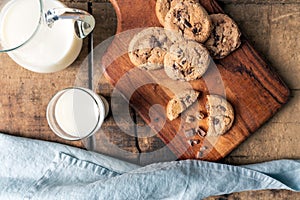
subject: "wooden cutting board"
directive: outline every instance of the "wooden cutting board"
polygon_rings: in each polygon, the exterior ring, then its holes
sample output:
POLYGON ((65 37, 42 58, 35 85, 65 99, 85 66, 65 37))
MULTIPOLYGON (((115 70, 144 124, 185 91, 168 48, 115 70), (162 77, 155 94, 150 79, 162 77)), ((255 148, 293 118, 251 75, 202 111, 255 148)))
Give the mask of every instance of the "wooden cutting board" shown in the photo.
MULTIPOLYGON (((134 67, 127 54, 128 44, 136 31, 129 31, 136 28, 157 27, 161 27, 155 13, 155 0, 111 0, 116 12, 118 20, 117 35, 105 54, 102 59, 102 65, 106 67, 105 74, 106 78, 120 91, 144 120, 148 124, 156 131, 164 143, 181 159, 199 158, 205 160, 215 161, 224 157, 240 144, 260 127, 276 113, 289 99, 290 91, 268 64, 264 61, 247 41, 243 36, 242 39, 242 44, 240 48, 224 59, 215 62, 216 67, 211 66, 202 79, 191 82, 193 88, 202 92, 199 102, 203 101, 204 95, 209 93, 214 94, 225 95, 228 100, 233 105, 235 112, 235 120, 232 128, 223 136, 216 138, 200 138, 200 144, 192 146, 188 143, 185 133, 185 123, 181 118, 171 121, 165 119, 165 107, 171 96, 169 92, 162 86, 156 83, 157 79, 166 79, 165 82, 173 82, 165 77, 163 70, 156 71, 157 77, 148 74, 134 67), (141 87, 136 88, 137 85, 141 87)), ((205 7, 208 13, 224 13, 215 0, 200 0, 201 4, 205 7)), ((177 86, 182 82, 176 82, 177 86)))

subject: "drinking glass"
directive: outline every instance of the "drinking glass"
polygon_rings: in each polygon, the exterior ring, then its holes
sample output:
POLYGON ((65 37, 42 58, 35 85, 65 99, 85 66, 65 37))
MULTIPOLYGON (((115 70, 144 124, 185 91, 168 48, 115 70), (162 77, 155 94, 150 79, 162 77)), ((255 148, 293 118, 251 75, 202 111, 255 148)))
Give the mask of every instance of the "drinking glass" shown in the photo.
POLYGON ((107 101, 101 96, 88 89, 80 87, 75 87, 73 88, 68 88, 60 91, 53 96, 48 105, 46 114, 49 126, 55 134, 67 140, 78 140, 86 138, 92 135, 98 131, 107 115, 109 109, 107 101))

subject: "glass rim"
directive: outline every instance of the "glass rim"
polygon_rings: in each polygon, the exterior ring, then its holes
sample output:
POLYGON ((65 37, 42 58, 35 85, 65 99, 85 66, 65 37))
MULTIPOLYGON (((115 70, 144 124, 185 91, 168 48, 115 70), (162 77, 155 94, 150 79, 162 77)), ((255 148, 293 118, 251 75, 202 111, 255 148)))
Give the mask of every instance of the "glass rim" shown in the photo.
MULTIPOLYGON (((1 49, 0 47, 0 53, 6 53, 17 49, 21 47, 27 43, 35 36, 39 29, 42 23, 43 17, 42 19, 44 10, 43 8, 44 4, 43 6, 43 0, 36 0, 39 4, 39 21, 34 31, 31 35, 30 37, 20 44, 14 47, 10 47, 2 49, 3 48, 0 44, 1 49)), ((11 3, 11 1, 17 1, 15 0, 9 0, 4 6, 4 7, 7 6, 8 3, 11 3)), ((1 18, 1 14, 0 16, 1 18)))

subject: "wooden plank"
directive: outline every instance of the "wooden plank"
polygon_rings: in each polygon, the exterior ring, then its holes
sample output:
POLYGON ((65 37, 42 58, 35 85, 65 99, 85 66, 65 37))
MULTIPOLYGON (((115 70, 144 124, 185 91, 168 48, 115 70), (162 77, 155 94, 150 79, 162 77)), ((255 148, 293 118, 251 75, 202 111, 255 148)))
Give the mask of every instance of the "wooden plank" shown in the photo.
MULTIPOLYGON (((131 119, 135 115, 131 108, 127 108, 130 109, 131 118, 122 117, 122 122, 117 123, 116 124, 111 112, 110 113, 108 119, 106 119, 101 129, 101 132, 96 134, 96 147, 95 151, 125 160, 129 161, 133 163, 139 164, 139 151, 136 146, 135 127, 134 121, 131 119)), ((91 5, 93 14, 96 20, 97 24, 93 32, 93 45, 95 49, 102 48, 102 42, 108 39, 114 35, 116 31, 116 26, 117 22, 114 10, 111 4, 107 3, 96 2, 91 5)), ((114 89, 107 81, 104 76, 101 76, 100 80, 96 80, 95 90, 100 94, 104 96, 109 102, 111 107, 117 110, 123 106, 124 99, 111 99, 111 95, 114 89)), ((94 69, 95 73, 102 72, 96 68, 98 67, 102 67, 97 65, 100 59, 98 54, 94 51, 94 69)), ((98 78, 98 74, 94 75, 98 78)))
POLYGON ((156 132, 151 129, 151 127, 146 124, 142 118, 138 115, 136 117, 136 130, 137 134, 138 144, 137 144, 141 152, 140 157, 140 165, 145 165, 153 163, 168 161, 172 161, 177 160, 177 158, 175 154, 169 149, 167 145, 163 143, 161 139, 158 137, 156 132))
POLYGON ((270 15, 270 38, 269 53, 270 61, 282 76, 284 76, 286 81, 291 88, 296 89, 300 89, 300 65, 299 63, 300 59, 299 55, 300 49, 299 30, 300 24, 300 3, 298 4, 292 4, 283 6, 281 5, 272 5, 272 9, 270 15))
MULTIPOLYGON (((203 159, 210 160, 218 160, 226 155, 271 117, 287 100, 289 95, 289 91, 279 78, 249 44, 243 37, 242 47, 226 58, 217 62, 218 68, 226 89, 226 96, 235 107, 236 115, 236 119, 235 124, 229 133, 219 138, 210 153, 203 159)), ((152 84, 144 85, 145 81, 153 82, 153 79, 147 74, 140 72, 133 76, 133 72, 127 73, 134 67, 131 63, 126 53, 115 60, 111 58, 116 51, 126 52, 128 44, 132 35, 116 37, 106 56, 103 60, 103 64, 107 67, 106 74, 111 83, 115 85, 118 84, 118 89, 129 99, 136 110, 148 124, 152 122, 147 113, 153 104, 158 104, 165 106, 170 97, 160 86, 154 87, 152 84), (144 86, 131 95, 131 90, 136 86, 133 84, 140 84, 144 86), (125 82, 119 85, 121 76, 125 82)), ((133 1, 118 0, 112 2, 116 9, 118 18, 118 32, 124 31, 139 27, 160 26, 154 12, 155 1, 148 1, 146 6, 133 1), (136 15, 138 12, 148 13, 142 18, 136 15)), ((179 126, 180 120, 167 121, 162 129, 158 131, 160 137, 165 143, 174 142, 170 147, 177 156, 183 159, 194 158, 199 146, 192 148, 188 146, 182 129, 179 130, 179 126)), ((200 1, 210 13, 215 12, 222 12, 220 8, 215 1, 200 1)), ((210 92, 217 93, 219 87, 214 82, 215 72, 209 71, 204 77, 212 85, 210 92)), ((192 83, 194 87, 203 91, 203 79, 192 83)), ((157 119, 163 120, 164 113, 157 112, 157 119)))
MULTIPOLYGON (((75 63, 67 70, 55 74, 47 75, 40 75, 32 73, 19 67, 5 54, 0 54, 0 83, 2 87, 2 92, 0 100, 0 130, 16 135, 21 135, 25 137, 35 138, 66 143, 77 146, 82 146, 79 143, 67 142, 57 137, 49 130, 44 114, 44 110, 49 98, 57 91, 66 87, 72 86, 82 62, 86 57, 87 53, 83 52, 75 63)), ((268 46, 269 34, 266 30, 270 27, 267 19, 271 16, 276 18, 289 12, 299 8, 299 1, 293 0, 282 0, 278 1, 260 0, 222 0, 221 2, 225 5, 224 10, 237 20, 244 33, 259 52, 263 53, 272 64, 280 73, 293 89, 299 89, 297 83, 299 74, 299 55, 293 56, 292 52, 299 52, 298 45, 292 47, 289 45, 276 45, 268 46), (292 62, 276 63, 281 58, 276 58, 275 51, 281 51, 281 56, 292 60, 292 62), (293 4, 288 6, 280 3, 293 4), (268 15, 271 11, 274 15, 268 15)), ((299 90, 293 90, 291 102, 285 107, 265 126, 246 141, 225 159, 223 162, 231 164, 242 164, 253 163, 267 160, 269 155, 272 159, 280 158, 290 158, 295 159, 299 158, 299 146, 297 141, 299 118, 297 109, 300 107, 299 102, 299 90), (273 145, 269 145, 262 151, 260 147, 270 143, 269 140, 275 138, 273 145), (284 129, 286 138, 278 134, 277 127, 279 130, 284 129), (253 145, 256 148, 248 148, 253 145), (281 141, 285 141, 282 145, 281 141)), ((283 18, 280 26, 274 22, 272 26, 272 38, 269 42, 284 43, 298 34, 297 25, 300 15, 291 15, 293 16, 283 18), (280 38, 282 34, 276 35, 279 28, 289 39, 280 38)), ((287 191, 252 191, 216 197, 208 198, 209 199, 299 199, 300 194, 287 191)), ((108 8, 96 9, 94 15, 101 15, 106 14, 104 19, 98 18, 96 26, 102 25, 103 20, 108 25, 97 33, 100 35, 114 35, 111 30, 115 28, 114 22, 105 21, 106 17, 116 22, 114 12, 108 4, 108 8)), ((140 138, 139 145, 142 152, 151 152, 161 148, 164 146, 158 138, 154 136, 148 139, 140 138)), ((130 147, 131 145, 135 148, 132 138, 118 137, 118 131, 111 131, 113 136, 109 136, 109 140, 114 140, 114 142, 103 142, 104 145, 119 142, 120 146, 128 151, 135 152, 130 147)), ((63 0, 71 7, 77 7, 83 9, 87 9, 84 3, 88 0, 63 0)), ((101 93, 108 97, 110 96, 111 87, 105 80, 101 80, 101 93)), ((141 118, 137 117, 137 124, 143 126, 141 118)), ((108 2, 108 0, 95 0, 94 2, 108 2)), ((107 123, 112 123, 111 130, 115 126, 110 119, 107 123)), ((87 47, 87 40, 84 45, 87 47)), ((88 51, 85 47, 83 51, 88 51)))

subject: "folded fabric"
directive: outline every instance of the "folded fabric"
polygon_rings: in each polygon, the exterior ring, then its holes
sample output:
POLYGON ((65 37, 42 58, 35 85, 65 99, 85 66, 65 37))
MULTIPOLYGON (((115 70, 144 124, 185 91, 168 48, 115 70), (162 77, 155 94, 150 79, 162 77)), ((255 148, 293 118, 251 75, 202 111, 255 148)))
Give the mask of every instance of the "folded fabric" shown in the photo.
POLYGON ((209 196, 249 190, 276 189, 286 189, 294 191, 300 191, 300 161, 282 160, 243 166, 236 166, 193 160, 166 162, 153 164, 143 167, 95 153, 59 144, 48 142, 22 138, 0 134, 0 199, 37 199, 41 200, 58 199, 85 199, 89 200, 98 199, 177 199, 202 199, 209 196))

